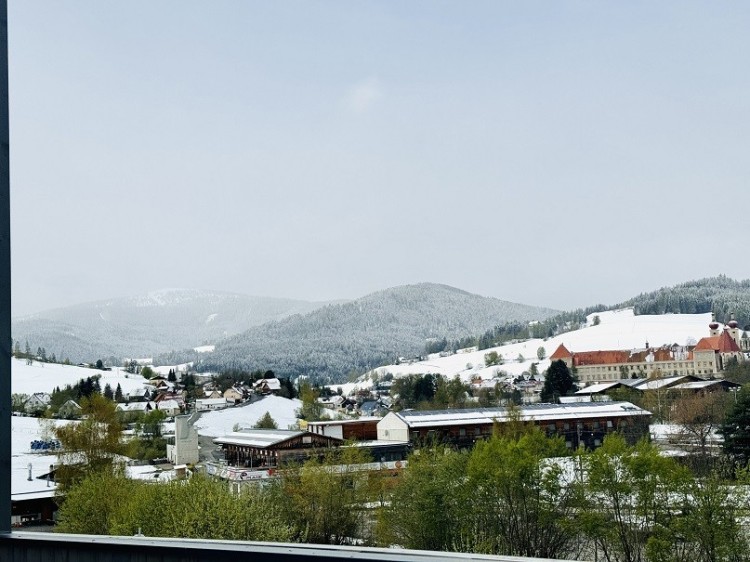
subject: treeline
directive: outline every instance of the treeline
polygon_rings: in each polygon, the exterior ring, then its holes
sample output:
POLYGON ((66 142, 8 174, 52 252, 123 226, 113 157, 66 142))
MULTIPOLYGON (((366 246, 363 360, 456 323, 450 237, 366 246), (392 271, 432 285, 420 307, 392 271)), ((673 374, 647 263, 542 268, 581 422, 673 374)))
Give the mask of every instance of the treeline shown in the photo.
POLYGON ((502 345, 511 341, 532 338, 547 338, 585 326, 587 316, 594 313, 625 308, 633 308, 636 315, 691 314, 714 312, 718 321, 727 323, 733 313, 743 329, 750 329, 750 280, 736 281, 723 275, 718 277, 696 280, 646 293, 612 306, 598 305, 557 314, 530 324, 519 322, 508 322, 490 329, 479 335, 453 339, 446 337, 429 340, 424 348, 424 353, 455 352, 460 349, 476 347, 480 350, 502 345))
POLYGON ((430 409, 488 407, 510 404, 520 405, 523 397, 517 388, 506 388, 498 382, 493 388, 473 389, 469 384, 462 382, 458 376, 449 379, 439 374, 413 374, 392 379, 392 375, 386 374, 381 380, 394 380, 389 393, 394 400, 393 405, 393 410, 418 409, 425 410, 430 409))
POLYGON ((225 483, 197 475, 187 482, 175 482, 161 486, 129 480, 118 474, 105 471, 93 473, 69 490, 59 512, 58 532, 131 536, 139 531, 148 536, 367 545, 529 557, 608 560, 612 562, 742 560, 750 544, 739 521, 750 505, 743 481, 723 482, 717 474, 699 480, 673 458, 664 457, 647 440, 631 446, 618 434, 608 436, 600 449, 569 454, 562 439, 546 437, 539 429, 516 423, 497 430, 491 439, 478 443, 470 453, 441 448, 426 448, 412 455, 396 479, 388 472, 357 471, 356 465, 368 460, 354 449, 330 450, 325 458, 282 470, 279 477, 263 486, 246 486, 238 496, 231 493, 225 483))
POLYGON ((690 314, 714 312, 718 321, 726 323, 730 320, 730 313, 734 313, 740 325, 747 327, 750 322, 750 280, 737 281, 722 275, 716 277, 687 282, 673 287, 667 287, 648 293, 643 293, 632 299, 626 301, 612 308, 634 307, 636 314, 660 314, 675 313, 690 314))
POLYGON ((585 308, 557 314, 549 318, 530 323, 514 322, 508 322, 494 327, 477 336, 469 336, 452 340, 445 337, 429 341, 424 348, 425 353, 449 352, 454 353, 458 350, 473 347, 481 350, 502 345, 510 342, 532 338, 545 339, 569 331, 578 329, 586 324, 587 315, 608 310, 603 304, 585 308))
MULTIPOLYGON (((58 358, 55 352, 49 353, 45 347, 38 346, 35 353, 28 340, 25 341, 25 345, 22 347, 20 340, 11 340, 12 357, 25 360, 29 364, 35 362, 60 364, 65 365, 70 365, 71 361, 67 356, 58 358)), ((91 368, 101 369, 105 369, 105 362, 100 358, 85 365, 91 368)), ((109 365, 115 364, 116 360, 113 356, 107 359, 109 365)))

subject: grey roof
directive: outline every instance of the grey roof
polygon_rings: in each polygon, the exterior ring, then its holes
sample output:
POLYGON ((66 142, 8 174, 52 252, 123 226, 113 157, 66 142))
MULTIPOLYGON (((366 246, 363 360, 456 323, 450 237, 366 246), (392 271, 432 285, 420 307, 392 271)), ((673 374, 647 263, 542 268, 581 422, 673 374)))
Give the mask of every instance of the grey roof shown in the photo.
POLYGON ((234 432, 226 436, 214 439, 214 443, 219 444, 230 444, 257 447, 268 447, 307 433, 306 431, 296 430, 254 429, 244 429, 234 432))
POLYGON ((672 389, 677 390, 697 390, 715 385, 719 385, 733 387, 740 387, 740 384, 724 380, 718 380, 710 380, 694 381, 686 383, 683 383, 673 386, 672 389))
MULTIPOLYGON (((629 416, 651 415, 651 413, 628 402, 584 402, 580 403, 554 404, 537 404, 525 405, 518 408, 518 414, 521 420, 528 421, 543 421, 547 420, 595 418, 608 415, 629 416)), ((408 411, 395 414, 400 417, 411 427, 444 426, 470 424, 482 424, 507 421, 509 417, 509 408, 478 408, 476 409, 456 409, 424 411, 408 411)))

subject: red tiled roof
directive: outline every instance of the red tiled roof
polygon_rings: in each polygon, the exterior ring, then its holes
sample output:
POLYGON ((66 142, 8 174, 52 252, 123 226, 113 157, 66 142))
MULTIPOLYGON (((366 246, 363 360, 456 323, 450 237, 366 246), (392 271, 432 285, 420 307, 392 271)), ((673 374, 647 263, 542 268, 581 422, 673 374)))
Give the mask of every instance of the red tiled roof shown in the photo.
POLYGON ((719 351, 724 353, 731 352, 739 352, 741 351, 735 340, 731 336, 728 331, 725 330, 719 337, 719 351))
POLYGON ((562 343, 556 350, 549 358, 551 360, 556 360, 568 358, 572 357, 571 353, 562 343))
POLYGON ((705 337, 700 340, 694 349, 694 351, 711 351, 724 353, 737 352, 741 351, 737 344, 727 331, 725 330, 720 336, 705 337))
POLYGON ((609 350, 605 351, 593 351, 576 353, 573 357, 574 365, 578 366, 591 365, 612 364, 627 363, 630 357, 630 352, 621 350, 609 350))
POLYGON ((655 362, 670 361, 674 360, 673 356, 670 349, 662 348, 658 348, 660 349, 653 350, 654 358, 655 362))
POLYGON ((701 338, 694 348, 694 351, 718 351, 719 341, 719 336, 713 336, 701 338))

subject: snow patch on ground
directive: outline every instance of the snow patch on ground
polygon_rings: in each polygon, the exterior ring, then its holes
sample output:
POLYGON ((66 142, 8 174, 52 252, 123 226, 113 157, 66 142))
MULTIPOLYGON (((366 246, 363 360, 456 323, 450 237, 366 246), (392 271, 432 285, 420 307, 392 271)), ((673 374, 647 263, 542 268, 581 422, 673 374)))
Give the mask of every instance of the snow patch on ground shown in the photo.
POLYGON ((192 362, 186 363, 177 365, 155 366, 151 366, 152 370, 156 373, 162 376, 167 376, 172 369, 177 373, 183 373, 187 372, 192 365, 192 362))
POLYGON ((194 425, 200 436, 219 437, 232 433, 236 424, 242 427, 251 427, 268 411, 280 429, 285 429, 297 423, 296 411, 303 405, 299 399, 289 399, 271 395, 250 404, 204 413, 194 425))
POLYGON ((45 420, 36 418, 12 416, 11 421, 12 432, 11 457, 11 494, 50 493, 54 491, 56 485, 52 482, 48 487, 46 480, 38 480, 38 476, 48 473, 50 465, 57 465, 57 457, 52 454, 31 452, 30 443, 35 440, 46 440, 51 438, 51 428, 76 422, 60 420, 45 420), (29 466, 31 464, 32 480, 28 481, 29 466))
POLYGON ((195 352, 200 353, 204 353, 213 352, 215 349, 215 345, 203 345, 205 346, 200 346, 193 348, 195 352))

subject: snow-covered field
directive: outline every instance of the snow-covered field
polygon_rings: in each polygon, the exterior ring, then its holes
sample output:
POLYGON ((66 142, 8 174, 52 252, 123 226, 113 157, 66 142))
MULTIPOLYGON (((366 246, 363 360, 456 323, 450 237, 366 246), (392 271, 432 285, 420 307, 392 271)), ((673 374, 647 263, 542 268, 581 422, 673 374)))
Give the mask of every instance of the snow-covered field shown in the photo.
POLYGON ((199 420, 195 422, 195 428, 201 436, 218 437, 231 433, 236 425, 243 427, 251 427, 268 411, 281 430, 297 423, 296 411, 302 406, 301 400, 290 399, 269 395, 258 401, 251 404, 203 413, 199 420))
POLYGON ((11 367, 12 379, 12 392, 30 395, 37 392, 51 393, 58 385, 61 389, 66 385, 73 385, 82 379, 96 375, 101 375, 100 384, 102 388, 108 383, 114 392, 119 382, 124 396, 133 392, 140 393, 145 381, 142 376, 135 374, 130 374, 119 368, 114 368, 110 371, 105 371, 69 365, 35 362, 28 366, 25 360, 13 358, 11 367))
POLYGON ((38 439, 50 439, 49 430, 53 425, 62 425, 75 422, 59 420, 44 420, 35 418, 13 416, 11 420, 12 434, 11 457, 11 484, 12 494, 20 494, 47 493, 55 488, 54 482, 47 486, 46 480, 38 480, 37 477, 49 472, 49 466, 57 463, 57 458, 54 454, 40 453, 32 453, 30 446, 31 442, 38 439), (32 481, 28 480, 29 465, 31 465, 32 481))
POLYGON ((390 365, 375 369, 380 374, 391 373, 395 376, 403 376, 414 373, 438 373, 450 377, 457 375, 466 382, 477 376, 485 380, 493 378, 499 370, 515 376, 530 369, 532 362, 537 363, 539 372, 546 370, 550 363, 549 359, 539 360, 537 354, 538 347, 544 347, 547 358, 562 344, 572 352, 598 350, 631 349, 644 348, 647 341, 652 348, 667 344, 686 345, 690 339, 693 343, 709 335, 710 313, 698 314, 634 315, 632 309, 597 313, 600 320, 599 325, 593 326, 593 313, 589 318, 588 326, 547 339, 531 339, 521 343, 511 344, 479 351, 460 352, 447 357, 441 357, 437 354, 430 355, 427 360, 408 364, 390 365), (504 358, 504 365, 485 367, 484 355, 494 350, 504 358), (518 362, 519 355, 523 355, 524 361, 518 362))

